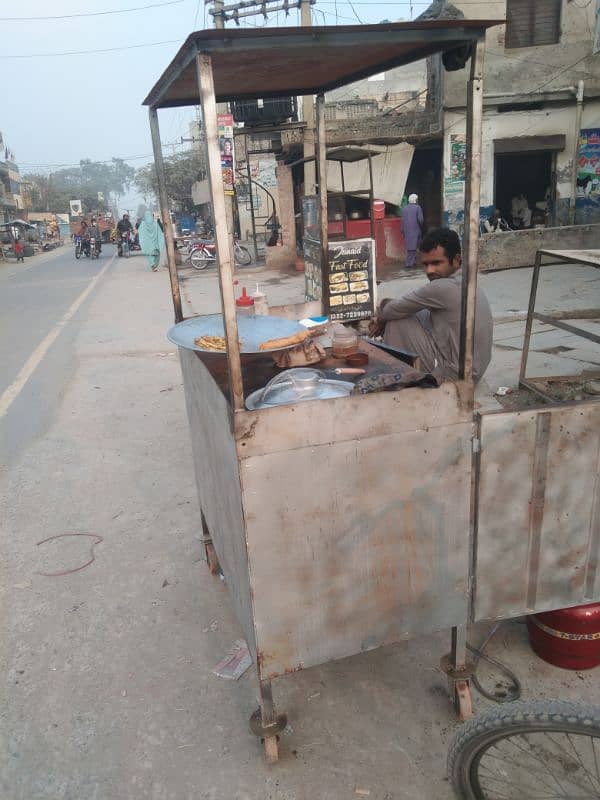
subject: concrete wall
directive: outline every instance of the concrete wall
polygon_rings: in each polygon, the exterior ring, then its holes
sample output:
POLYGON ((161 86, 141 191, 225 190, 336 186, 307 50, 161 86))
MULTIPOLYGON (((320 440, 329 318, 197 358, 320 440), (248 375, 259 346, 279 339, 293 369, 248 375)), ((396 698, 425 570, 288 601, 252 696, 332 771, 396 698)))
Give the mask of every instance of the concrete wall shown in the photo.
MULTIPOLYGON (((562 135, 566 137, 564 150, 557 153, 556 174, 557 189, 556 220, 558 224, 567 224, 570 204, 572 168, 575 145, 575 104, 569 106, 546 108, 535 111, 520 111, 498 114, 495 109, 487 109, 484 114, 482 152, 481 219, 489 217, 494 205, 494 140, 511 138, 518 140, 519 136, 531 136, 562 135)), ((450 187, 456 189, 456 184, 451 184, 451 155, 452 137, 465 134, 465 114, 452 110, 444 114, 444 212, 445 224, 459 230, 463 222, 464 184, 461 191, 450 192, 450 187)), ((600 128, 600 99, 585 102, 581 128, 600 128)), ((598 209, 598 219, 587 219, 600 222, 600 209, 598 209)))
MULTIPOLYGON (((597 59, 592 54, 593 33, 595 29, 595 2, 579 3, 563 0, 561 24, 562 34, 558 44, 527 48, 513 48, 505 50, 505 25, 500 25, 488 30, 486 38, 486 52, 484 80, 484 95, 503 92, 517 93, 521 91, 528 93, 540 86, 545 92, 572 85, 582 78, 586 81, 586 95, 591 96, 600 93, 600 71, 597 65, 597 59), (555 80, 548 82, 553 73, 560 73, 555 80), (585 60, 575 64, 581 57, 585 60)), ((504 19, 506 15, 506 0, 486 0, 480 3, 473 0, 453 0, 453 4, 462 10, 468 19, 504 19)), ((447 108, 464 106, 466 101, 465 71, 446 73, 444 79, 445 104, 447 108)))
POLYGON ((559 250, 580 249, 596 249, 600 247, 600 224, 568 226, 553 228, 544 228, 483 235, 479 242, 479 270, 484 271, 529 266, 533 265, 537 249, 555 249, 559 250))

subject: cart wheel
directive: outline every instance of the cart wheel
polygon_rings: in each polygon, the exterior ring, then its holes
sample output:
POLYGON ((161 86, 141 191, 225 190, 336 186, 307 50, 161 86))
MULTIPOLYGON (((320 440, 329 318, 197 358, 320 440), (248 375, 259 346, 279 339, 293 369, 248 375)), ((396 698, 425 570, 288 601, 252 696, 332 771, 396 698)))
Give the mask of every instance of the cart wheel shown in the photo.
POLYGON ((206 542, 205 545, 206 560, 209 568, 209 572, 213 575, 218 574, 220 570, 220 566, 218 558, 212 542, 206 542))
POLYGON ((287 716, 284 714, 277 714, 272 722, 263 726, 261 711, 259 707, 252 715, 249 723, 251 732, 260 737, 264 747, 266 760, 269 764, 278 761, 279 755, 278 750, 279 734, 287 727, 287 716))
POLYGON ((465 721, 470 719, 474 715, 470 682, 466 680, 456 680, 454 683, 454 706, 457 714, 460 721, 465 721))

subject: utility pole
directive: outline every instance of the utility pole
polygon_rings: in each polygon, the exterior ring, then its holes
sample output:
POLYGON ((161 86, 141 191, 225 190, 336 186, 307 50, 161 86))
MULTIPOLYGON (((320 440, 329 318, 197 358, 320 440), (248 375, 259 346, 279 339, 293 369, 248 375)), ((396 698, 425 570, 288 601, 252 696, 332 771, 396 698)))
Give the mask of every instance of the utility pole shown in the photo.
MULTIPOLYGON (((213 5, 213 16, 214 24, 216 29, 222 29, 225 27, 224 0, 214 0, 213 5)), ((234 229, 234 215, 233 204, 234 198, 228 194, 225 198, 225 209, 228 233, 230 237, 233 237, 234 229)), ((217 114, 225 114, 229 113, 229 108, 227 103, 219 103, 217 106, 217 114)))
MULTIPOLYGON (((303 151, 305 159, 315 157, 315 120, 314 99, 312 95, 307 95, 302 98, 302 117, 306 125, 304 132, 304 146, 303 151)), ((305 161, 304 166, 304 195, 314 195, 316 191, 316 167, 314 159, 313 161, 305 161)), ((311 4, 311 0, 301 0, 301 27, 312 27, 311 4)))

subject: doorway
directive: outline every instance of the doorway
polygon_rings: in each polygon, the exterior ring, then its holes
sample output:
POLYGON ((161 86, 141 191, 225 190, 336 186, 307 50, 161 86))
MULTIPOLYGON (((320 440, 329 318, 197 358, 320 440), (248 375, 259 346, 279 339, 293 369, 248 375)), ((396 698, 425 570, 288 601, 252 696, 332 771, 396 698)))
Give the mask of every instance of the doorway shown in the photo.
POLYGON ((424 231, 440 227, 442 223, 442 145, 437 143, 426 147, 416 147, 413 156, 404 192, 407 197, 413 193, 417 194, 424 214, 424 231))
POLYGON ((495 155, 495 180, 494 203, 504 219, 513 225, 512 212, 512 199, 520 195, 524 196, 531 211, 531 226, 538 224, 552 224, 551 215, 555 186, 554 174, 555 152, 546 150, 537 152, 505 153, 495 155))

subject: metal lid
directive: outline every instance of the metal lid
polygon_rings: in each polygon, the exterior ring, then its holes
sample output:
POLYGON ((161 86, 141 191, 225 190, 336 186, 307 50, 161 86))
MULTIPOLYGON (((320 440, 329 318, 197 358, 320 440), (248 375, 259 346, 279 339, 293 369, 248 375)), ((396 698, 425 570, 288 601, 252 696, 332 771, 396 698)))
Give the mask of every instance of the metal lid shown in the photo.
POLYGON ((265 408, 311 400, 336 398, 349 395, 353 388, 353 384, 345 381, 339 381, 327 379, 320 370, 306 368, 296 368, 282 372, 274 378, 263 388, 251 394, 246 401, 246 407, 250 410, 265 408))

